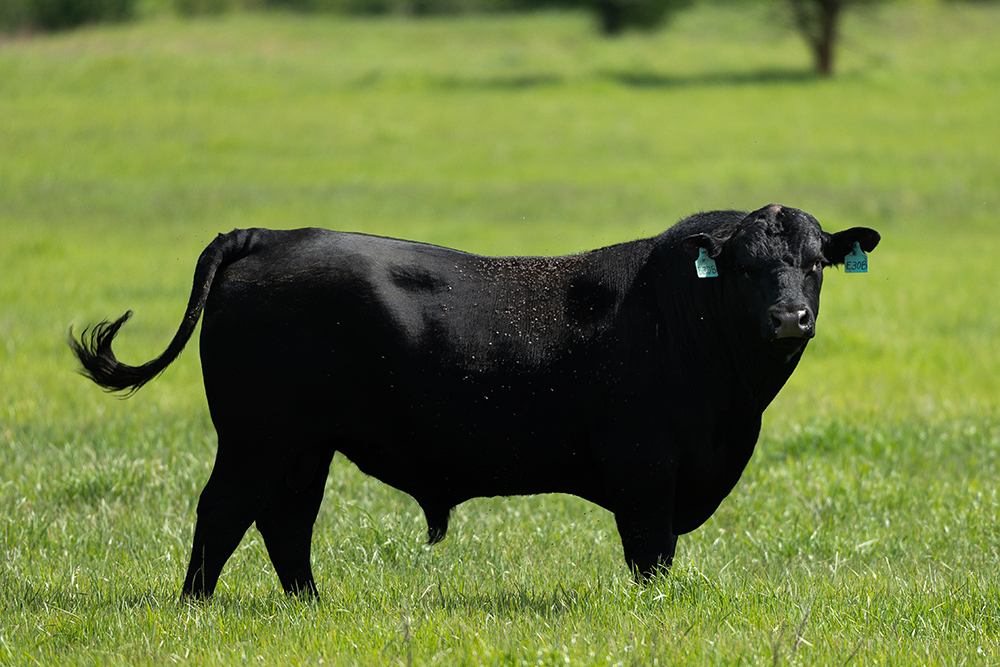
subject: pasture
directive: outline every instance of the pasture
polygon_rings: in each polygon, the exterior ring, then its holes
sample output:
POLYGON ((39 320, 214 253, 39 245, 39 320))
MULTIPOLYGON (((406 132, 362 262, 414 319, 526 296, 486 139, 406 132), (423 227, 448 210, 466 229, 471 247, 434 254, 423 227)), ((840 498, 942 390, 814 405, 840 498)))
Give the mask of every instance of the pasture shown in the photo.
POLYGON ((363 21, 250 13, 186 22, 155 16, 136 24, 0 42, 0 664, 124 665, 199 664, 455 665, 1000 664, 1000 307, 1000 240, 995 213, 1000 209, 1000 5, 903 3, 849 18, 836 79, 814 79, 805 47, 767 11, 707 5, 682 15, 664 32, 603 42, 580 14, 363 21), (194 344, 157 380, 125 402, 108 396, 76 374, 65 332, 135 309, 115 348, 121 359, 141 363, 162 351, 180 322, 198 253, 216 233, 238 227, 325 227, 416 239, 487 254, 563 254, 649 235, 698 210, 759 207, 774 201, 808 210, 831 232, 861 224, 883 233, 866 276, 827 271, 816 341, 765 417, 761 441, 739 485, 707 524, 680 539, 674 570, 643 589, 631 582, 611 515, 569 496, 474 500, 456 508, 446 542, 428 549, 417 503, 335 458, 314 540, 314 569, 323 600, 315 605, 284 598, 254 529, 227 565, 212 603, 178 604, 198 495, 211 469, 215 448, 194 344))

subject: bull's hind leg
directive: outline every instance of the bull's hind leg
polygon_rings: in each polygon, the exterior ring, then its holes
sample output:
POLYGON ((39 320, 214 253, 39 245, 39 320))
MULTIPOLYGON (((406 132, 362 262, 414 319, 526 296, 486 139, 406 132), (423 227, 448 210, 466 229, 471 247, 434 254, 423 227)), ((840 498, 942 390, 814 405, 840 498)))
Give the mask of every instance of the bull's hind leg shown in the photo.
POLYGON ((333 446, 312 448, 304 453, 300 460, 293 463, 290 470, 280 482, 269 500, 256 517, 256 525, 264 539, 272 563, 286 593, 316 597, 317 591, 310 564, 311 541, 315 520, 322 501, 329 468, 334 451, 333 446))
MULTIPOLYGON (((251 525, 275 486, 275 465, 269 460, 256 459, 241 452, 235 452, 233 444, 220 436, 217 460, 209 480, 200 497, 190 563, 182 590, 182 597, 207 598, 213 594, 224 564, 235 550, 246 531, 251 525)), ((249 451, 255 450, 251 444, 249 451)))
POLYGON ((200 499, 190 562, 182 590, 182 597, 207 598, 213 594, 224 564, 235 550, 246 531, 252 523, 256 507, 252 494, 244 493, 234 484, 212 481, 218 479, 213 472, 213 477, 205 488, 200 499))

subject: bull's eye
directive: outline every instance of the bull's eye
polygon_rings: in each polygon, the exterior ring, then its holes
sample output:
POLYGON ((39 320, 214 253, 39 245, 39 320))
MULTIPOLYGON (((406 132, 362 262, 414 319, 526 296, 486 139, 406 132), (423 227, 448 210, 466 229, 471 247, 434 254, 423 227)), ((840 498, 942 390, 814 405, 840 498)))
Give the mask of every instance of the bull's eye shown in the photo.
POLYGON ((812 264, 808 270, 813 273, 818 273, 822 271, 823 265, 821 260, 817 259, 812 264))

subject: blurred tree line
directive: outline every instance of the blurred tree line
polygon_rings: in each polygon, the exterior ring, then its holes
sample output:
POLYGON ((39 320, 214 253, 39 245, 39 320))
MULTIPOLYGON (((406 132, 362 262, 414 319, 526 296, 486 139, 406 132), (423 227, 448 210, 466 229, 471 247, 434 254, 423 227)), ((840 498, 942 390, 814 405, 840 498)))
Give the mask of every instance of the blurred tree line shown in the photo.
MULTIPOLYGON (((278 8, 302 12, 353 15, 377 15, 390 14, 420 16, 450 14, 529 11, 540 9, 587 9, 595 15, 599 31, 610 37, 631 29, 652 30, 660 27, 675 13, 693 4, 695 0, 172 0, 173 9, 182 16, 222 13, 235 10, 278 8)), ((135 15, 137 0, 0 0, 0 32, 30 32, 66 29, 89 23, 126 21, 135 15)))
POLYGON ((134 14, 135 0, 0 0, 0 31, 9 32, 20 32, 47 31, 71 28, 88 23, 118 21, 122 21, 132 18, 134 14))
MULTIPOLYGON (((603 35, 613 37, 629 30, 654 30, 663 26, 677 13, 694 4, 695 0, 172 0, 174 10, 182 15, 216 14, 238 9, 280 8, 307 13, 327 13, 351 15, 403 14, 416 16, 425 15, 519 11, 556 8, 588 10, 594 15, 597 29, 603 35)), ((65 29, 88 23, 122 21, 134 17, 137 0, 0 0, 0 32, 16 33, 65 29)), ((789 24, 800 33, 812 51, 816 73, 830 77, 834 71, 835 49, 839 36, 839 26, 843 13, 853 7, 873 4, 882 0, 701 0, 737 2, 768 2, 785 11, 789 24)))

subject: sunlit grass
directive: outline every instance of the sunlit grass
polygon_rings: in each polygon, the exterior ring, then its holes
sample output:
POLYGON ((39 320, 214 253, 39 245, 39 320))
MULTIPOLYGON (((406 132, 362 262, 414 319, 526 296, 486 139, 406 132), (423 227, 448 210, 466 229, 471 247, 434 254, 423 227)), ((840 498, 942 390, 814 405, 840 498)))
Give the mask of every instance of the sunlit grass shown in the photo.
POLYGON ((1000 476, 1000 315, 996 304, 1000 171, 998 7, 952 3, 887 6, 848 22, 839 78, 815 80, 803 45, 763 13, 702 6, 659 35, 602 42, 583 15, 338 22, 283 15, 243 15, 186 23, 164 19, 0 43, 0 610, 0 664, 445 664, 449 665, 990 663, 1000 661, 997 480, 1000 476), (314 541, 314 564, 323 602, 312 605, 284 599, 256 531, 251 530, 223 573, 217 600, 206 606, 177 603, 199 492, 211 471, 215 437, 206 411, 195 344, 155 383, 125 402, 105 395, 75 373, 65 332, 135 309, 115 348, 126 361, 145 361, 162 350, 180 320, 198 253, 216 233, 236 227, 324 226, 418 239, 490 254, 565 253, 652 234, 697 209, 758 207, 773 201, 807 209, 831 231, 864 224, 884 234, 866 276, 827 272, 817 338, 766 416, 759 448, 739 485, 706 525, 680 540, 676 568, 646 589, 632 584, 611 515, 568 496, 474 500, 456 509, 447 541, 428 549, 422 513, 412 500, 335 459, 314 541))

